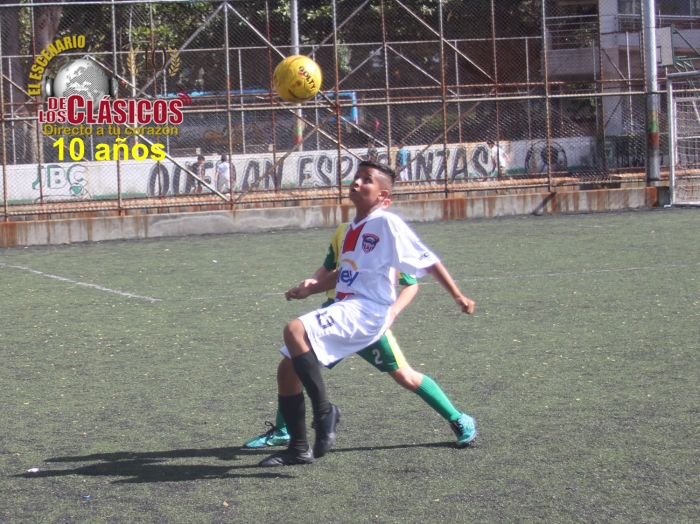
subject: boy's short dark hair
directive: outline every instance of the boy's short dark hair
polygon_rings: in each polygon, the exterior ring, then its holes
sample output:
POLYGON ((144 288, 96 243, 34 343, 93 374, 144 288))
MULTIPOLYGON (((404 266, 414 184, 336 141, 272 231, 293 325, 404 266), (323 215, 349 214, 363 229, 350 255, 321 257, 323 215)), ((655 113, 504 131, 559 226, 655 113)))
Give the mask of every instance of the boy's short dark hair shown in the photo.
POLYGON ((204 161, 205 159, 206 158, 202 155, 199 155, 197 158, 198 162, 200 160, 204 161))
POLYGON ((358 165, 358 170, 362 167, 370 167, 375 169, 390 177, 392 186, 396 179, 396 174, 394 170, 388 165, 373 161, 369 160, 363 160, 358 165))

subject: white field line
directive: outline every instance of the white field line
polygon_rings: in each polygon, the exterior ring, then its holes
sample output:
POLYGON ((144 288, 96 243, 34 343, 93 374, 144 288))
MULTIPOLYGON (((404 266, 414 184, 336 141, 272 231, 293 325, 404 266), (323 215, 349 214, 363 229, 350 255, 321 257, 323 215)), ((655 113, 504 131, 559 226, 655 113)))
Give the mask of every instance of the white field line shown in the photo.
MULTIPOLYGON (((495 281, 501 280, 528 279, 553 277, 587 275, 601 273, 610 273, 634 271, 643 271, 690 267, 695 267, 700 266, 700 262, 691 264, 672 264, 656 266, 646 266, 622 268, 598 269, 564 272, 557 272, 521 275, 509 275, 489 277, 479 277, 455 280, 456 283, 495 281)), ((223 295, 199 297, 195 297, 184 299, 175 299, 175 301, 184 300, 207 300, 239 297, 246 296, 275 296, 284 295, 284 292, 271 292, 267 293, 244 293, 228 295, 223 295)), ((428 285, 437 285, 438 283, 433 280, 429 280, 419 282, 421 286, 428 285)))
MULTIPOLYGON (((520 275, 512 275, 496 277, 480 277, 460 280, 463 282, 475 282, 497 280, 519 279, 540 278, 548 277, 569 276, 585 275, 601 273, 613 273, 631 271, 641 271, 700 266, 700 263, 695 263, 691 264, 673 264, 657 266, 646 266, 623 268, 597 269, 568 272, 556 272, 536 274, 520 275)), ((437 282, 426 282, 432 284, 437 284, 437 282)))
POLYGON ((51 274, 25 267, 12 265, 0 262, 0 267, 16 269, 22 270, 42 276, 55 279, 61 281, 71 284, 89 287, 102 291, 112 293, 131 298, 140 299, 156 302, 162 301, 161 299, 119 291, 104 287, 99 285, 77 281, 56 275, 51 274))

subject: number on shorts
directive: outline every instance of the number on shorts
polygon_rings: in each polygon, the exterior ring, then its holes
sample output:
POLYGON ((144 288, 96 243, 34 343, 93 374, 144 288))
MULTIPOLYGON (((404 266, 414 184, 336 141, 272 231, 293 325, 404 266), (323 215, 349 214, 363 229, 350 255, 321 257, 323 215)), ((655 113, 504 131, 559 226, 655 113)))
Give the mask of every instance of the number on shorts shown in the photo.
POLYGON ((375 361, 373 362, 377 365, 381 365, 385 363, 381 360, 381 354, 379 350, 380 349, 374 349, 372 352, 375 357, 375 361))
POLYGON ((316 315, 317 320, 321 328, 326 329, 333 325, 334 321, 332 317, 328 315, 328 313, 324 311, 316 315))

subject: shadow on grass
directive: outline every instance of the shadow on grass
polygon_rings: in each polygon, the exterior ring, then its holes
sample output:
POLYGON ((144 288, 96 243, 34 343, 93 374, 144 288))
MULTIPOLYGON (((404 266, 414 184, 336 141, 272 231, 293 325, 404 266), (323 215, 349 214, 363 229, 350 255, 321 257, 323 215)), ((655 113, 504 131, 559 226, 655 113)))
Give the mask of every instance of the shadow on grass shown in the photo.
POLYGON ((245 450, 242 456, 247 456, 255 454, 269 454, 270 450, 265 448, 259 449, 249 449, 238 446, 233 447, 211 448, 194 448, 147 452, 140 452, 120 451, 112 453, 103 453, 80 456, 71 456, 51 458, 45 460, 45 462, 83 462, 98 461, 115 462, 127 460, 140 460, 145 461, 157 459, 195 458, 200 457, 212 457, 222 460, 237 460, 241 455, 241 451, 245 450))
POLYGON ((59 477, 72 475, 114 477, 127 477, 112 482, 113 484, 132 483, 173 482, 214 479, 245 478, 294 478, 294 476, 277 472, 262 470, 256 465, 226 466, 196 465, 170 465, 161 463, 157 460, 137 459, 104 463, 59 470, 48 470, 42 471, 31 477, 59 477))
POLYGON ((364 451, 390 450, 395 449, 426 448, 455 448, 456 446, 454 442, 436 442, 434 443, 406 444, 386 446, 366 446, 350 448, 333 448, 332 453, 338 453, 364 451))
POLYGON ((168 460, 188 458, 214 457, 220 460, 238 460, 242 457, 259 455, 268 456, 272 451, 268 449, 248 450, 241 454, 242 447, 227 447, 223 448, 186 449, 150 452, 131 452, 127 451, 76 456, 57 457, 46 459, 45 463, 81 463, 99 461, 101 463, 56 470, 42 470, 36 474, 17 476, 45 477, 59 477, 73 475, 112 477, 125 477, 118 480, 113 480, 113 484, 126 483, 176 482, 209 479, 244 478, 295 478, 291 475, 285 474, 278 471, 262 470, 256 464, 236 465, 184 465, 168 464, 168 460))
MULTIPOLYGON (((238 460, 243 457, 256 455, 267 456, 273 452, 271 448, 255 449, 248 449, 240 447, 227 447, 223 448, 188 449, 148 452, 121 452, 49 458, 45 463, 81 463, 99 461, 101 463, 56 470, 44 470, 32 475, 15 475, 19 477, 59 477, 73 475, 104 477, 125 477, 112 482, 116 484, 125 483, 175 482, 210 479, 247 478, 294 478, 294 475, 285 474, 278 470, 260 470, 257 465, 175 465, 165 463, 170 459, 212 457, 222 460, 238 460)), ((332 453, 341 453, 414 448, 420 447, 431 448, 454 447, 454 444, 445 442, 383 446, 368 446, 349 448, 335 448, 332 453)), ((286 467, 282 471, 290 471, 286 467)))

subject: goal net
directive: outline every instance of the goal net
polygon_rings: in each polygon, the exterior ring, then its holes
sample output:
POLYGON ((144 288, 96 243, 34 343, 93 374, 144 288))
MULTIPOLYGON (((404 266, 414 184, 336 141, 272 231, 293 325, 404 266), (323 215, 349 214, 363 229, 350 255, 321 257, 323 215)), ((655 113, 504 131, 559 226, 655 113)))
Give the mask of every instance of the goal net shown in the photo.
POLYGON ((673 78, 670 74, 668 81, 669 137, 670 174, 670 196, 672 205, 700 205, 700 76, 700 72, 691 77, 673 78))

